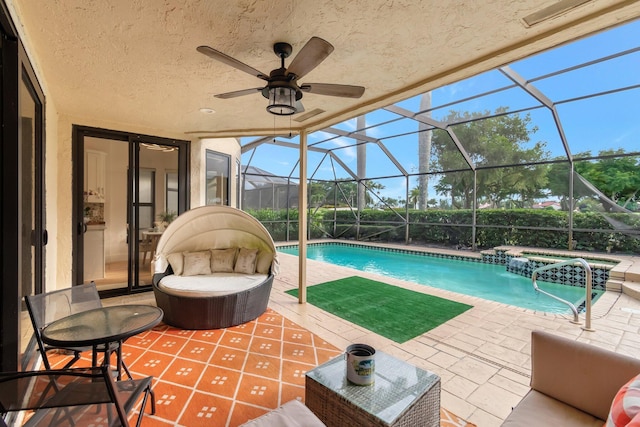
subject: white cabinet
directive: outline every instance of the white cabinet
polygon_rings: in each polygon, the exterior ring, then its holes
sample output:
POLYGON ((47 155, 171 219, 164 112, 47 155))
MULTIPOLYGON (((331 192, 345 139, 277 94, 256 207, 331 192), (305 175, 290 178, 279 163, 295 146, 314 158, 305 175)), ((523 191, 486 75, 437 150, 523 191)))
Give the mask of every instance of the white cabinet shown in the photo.
POLYGON ((87 230, 84 235, 84 280, 87 282, 92 280, 104 278, 105 272, 104 235, 105 225, 88 225, 87 230))
POLYGON ((85 150, 84 173, 84 189, 85 201, 89 203, 105 203, 106 161, 106 153, 92 150, 85 150))

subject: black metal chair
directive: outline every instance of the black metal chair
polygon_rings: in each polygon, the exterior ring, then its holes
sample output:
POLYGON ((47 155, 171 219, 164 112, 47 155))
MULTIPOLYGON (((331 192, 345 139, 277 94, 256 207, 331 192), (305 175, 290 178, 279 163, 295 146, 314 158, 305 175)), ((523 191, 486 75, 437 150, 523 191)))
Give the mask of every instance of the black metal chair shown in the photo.
MULTIPOLYGON (((81 352, 92 350, 91 347, 70 347, 66 348, 49 346, 43 342, 41 332, 48 325, 54 321, 76 313, 102 307, 101 301, 95 283, 91 283, 35 295, 25 296, 25 302, 29 313, 38 347, 41 354, 45 368, 50 371, 52 367, 47 355, 48 351, 57 350, 67 351, 73 355, 72 359, 62 368, 68 368, 81 358, 81 352)), ((119 343, 112 343, 107 346, 99 346, 93 349, 92 358, 92 366, 97 366, 97 353, 103 353, 106 361, 110 360, 111 354, 115 352, 118 359, 118 366, 122 366, 130 379, 132 378, 127 366, 121 359, 121 349, 119 343)))
MULTIPOLYGON (((106 424, 112 427, 120 426, 129 427, 128 416, 142 395, 142 401, 136 425, 140 426, 149 396, 151 396, 151 414, 155 414, 155 403, 151 389, 152 377, 119 381, 114 380, 107 365, 101 367, 0 373, 0 411, 4 417, 11 412, 13 416, 19 410, 24 416, 23 427, 50 426, 79 426, 97 424, 106 424)), ((0 416, 0 427, 7 427, 7 421, 0 416)), ((11 419, 10 425, 18 424, 18 420, 11 419)))

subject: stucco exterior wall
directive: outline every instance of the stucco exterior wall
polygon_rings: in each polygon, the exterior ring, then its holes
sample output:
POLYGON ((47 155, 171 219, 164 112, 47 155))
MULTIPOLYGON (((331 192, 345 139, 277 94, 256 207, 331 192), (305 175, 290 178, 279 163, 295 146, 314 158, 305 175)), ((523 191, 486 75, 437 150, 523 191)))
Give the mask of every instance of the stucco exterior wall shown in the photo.
POLYGON ((31 46, 30 31, 38 30, 25 28, 12 2, 8 2, 8 8, 45 96, 46 101, 45 108, 45 194, 46 228, 48 235, 48 243, 45 249, 45 291, 69 287, 72 283, 73 255, 73 240, 76 230, 72 220, 73 195, 72 182, 73 169, 72 154, 72 128, 73 124, 140 134, 191 141, 190 168, 191 190, 190 199, 191 207, 204 206, 205 194, 205 170, 206 158, 205 154, 207 149, 231 155, 230 188, 231 205, 236 206, 236 159, 240 158, 241 153, 239 140, 232 138, 208 139, 203 140, 183 134, 177 134, 156 129, 152 129, 130 123, 116 123, 105 120, 88 119, 80 116, 70 116, 59 112, 40 59, 31 46))
POLYGON ((205 205, 206 187, 205 189, 206 175, 206 150, 211 150, 220 153, 229 155, 231 158, 229 181, 230 179, 230 191, 229 198, 231 206, 236 206, 237 180, 236 182, 237 168, 237 161, 241 156, 241 148, 239 140, 232 138, 207 138, 200 140, 192 141, 191 150, 191 169, 190 173, 191 185, 191 208, 205 205))

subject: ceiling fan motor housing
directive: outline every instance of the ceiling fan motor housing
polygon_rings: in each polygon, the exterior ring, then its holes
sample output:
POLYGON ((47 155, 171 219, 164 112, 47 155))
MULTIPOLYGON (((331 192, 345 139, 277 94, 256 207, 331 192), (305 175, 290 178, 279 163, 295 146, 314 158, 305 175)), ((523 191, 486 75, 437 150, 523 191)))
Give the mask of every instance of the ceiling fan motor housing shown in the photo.
POLYGON ((262 90, 261 92, 264 97, 268 99, 270 90, 277 88, 287 88, 292 89, 295 93, 296 102, 302 98, 303 94, 296 82, 291 78, 291 74, 285 76, 286 68, 279 68, 271 71, 268 83, 262 90))

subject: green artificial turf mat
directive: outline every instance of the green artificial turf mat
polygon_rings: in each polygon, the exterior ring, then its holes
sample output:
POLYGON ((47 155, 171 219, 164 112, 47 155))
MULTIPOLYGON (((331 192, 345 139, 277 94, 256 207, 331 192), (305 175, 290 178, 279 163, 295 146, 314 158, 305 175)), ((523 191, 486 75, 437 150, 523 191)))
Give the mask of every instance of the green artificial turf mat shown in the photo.
MULTIPOLYGON (((307 287, 307 302, 339 317, 399 343, 403 343, 432 329, 473 307, 472 306, 386 284, 357 276, 341 279, 307 287)), ((289 295, 298 296, 298 289, 286 291, 289 295)))

